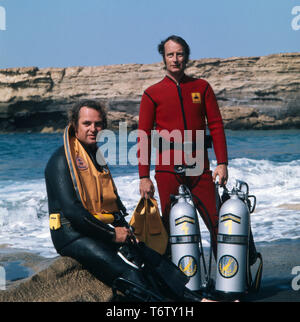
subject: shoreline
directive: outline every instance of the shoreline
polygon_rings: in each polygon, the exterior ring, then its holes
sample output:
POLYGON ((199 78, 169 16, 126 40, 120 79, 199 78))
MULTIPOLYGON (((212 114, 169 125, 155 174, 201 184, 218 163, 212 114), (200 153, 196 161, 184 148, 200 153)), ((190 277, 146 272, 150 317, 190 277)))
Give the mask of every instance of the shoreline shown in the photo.
MULTIPOLYGON (((52 128, 54 127, 43 127, 43 128, 39 130, 31 129, 26 129, 10 131, 4 131, 0 130, 0 135, 4 135, 25 134, 46 134, 44 135, 53 134, 63 134, 65 129, 65 127, 54 129, 52 128)), ((225 127, 224 130, 227 131, 234 132, 232 133, 239 132, 247 132, 251 131, 260 133, 267 132, 292 132, 290 131, 298 132, 300 131, 300 127, 292 127, 286 128, 288 127, 268 128, 242 128, 244 127, 237 128, 225 127)), ((121 122, 127 122, 128 126, 127 130, 136 130, 137 128, 137 123, 135 124, 130 123, 125 120, 121 122)), ((111 131, 115 132, 119 131, 119 124, 115 125, 107 128, 107 130, 111 130, 111 131)))
MULTIPOLYGON (((232 124, 225 123, 227 122, 223 120, 224 124, 224 130, 234 131, 257 131, 261 132, 266 131, 300 131, 300 124, 292 125, 289 123, 285 123, 284 124, 282 120, 278 120, 279 123, 275 125, 273 124, 255 123, 259 126, 249 126, 245 124, 246 119, 236 120, 232 120, 232 124)), ((9 134, 52 134, 63 133, 65 129, 65 125, 61 127, 56 127, 49 125, 41 125, 35 128, 30 127, 26 128, 9 130, 0 130, 0 135, 9 134)), ((138 127, 138 121, 137 117, 132 116, 128 118, 120 121, 121 122, 126 122, 128 126, 127 130, 136 130, 138 127)), ((119 120, 112 120, 112 124, 108 124, 107 130, 115 131, 119 131, 119 120)))
MULTIPOLYGON (((263 259, 263 273, 260 291, 256 294, 247 295, 243 301, 258 302, 300 302, 300 290, 294 290, 299 287, 299 283, 300 267, 300 259, 298 255, 300 247, 300 238, 293 240, 282 240, 274 242, 264 242, 256 243, 257 251, 262 253, 263 259), (297 270, 296 274, 291 273, 293 269, 297 270)), ((23 250, 5 247, 0 247, 0 265, 5 267, 7 276, 12 279, 6 281, 6 292, 16 287, 26 281, 37 275, 42 271, 46 269, 57 260, 60 256, 50 258, 42 257, 36 254, 23 250)), ((212 269, 212 278, 214 278, 215 264, 213 260, 212 269)), ((255 277, 256 270, 251 274, 255 277)), ((0 296, 3 291, 0 290, 0 296)))
POLYGON ((249 300, 253 299, 254 301, 281 302, 300 302, 300 290, 295 290, 295 281, 300 274, 300 259, 299 255, 300 243, 300 238, 292 240, 282 240, 275 242, 267 242, 257 243, 257 251, 262 253, 263 259, 263 274, 261 287, 261 291, 255 296, 250 297, 249 300), (299 267, 297 275, 292 273, 294 267, 299 267))

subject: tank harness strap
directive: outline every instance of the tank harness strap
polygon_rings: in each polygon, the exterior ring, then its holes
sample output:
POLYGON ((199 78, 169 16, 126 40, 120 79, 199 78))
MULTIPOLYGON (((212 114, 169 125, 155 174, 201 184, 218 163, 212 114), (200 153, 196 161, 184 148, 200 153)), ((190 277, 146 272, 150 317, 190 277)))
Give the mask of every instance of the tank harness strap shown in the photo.
POLYGON ((170 243, 173 244, 177 244, 194 243, 199 243, 200 241, 200 236, 198 235, 190 235, 188 236, 170 236, 169 239, 170 243))
POLYGON ((217 242, 220 243, 228 244, 232 244, 247 245, 248 243, 248 236, 238 235, 232 235, 222 234, 218 234, 217 238, 217 242))
POLYGON ((249 269, 249 284, 248 286, 250 291, 258 292, 260 288, 262 276, 263 266, 263 261, 261 253, 257 253, 257 257, 260 261, 260 263, 257 270, 254 280, 252 282, 252 277, 250 269, 250 266, 249 269))

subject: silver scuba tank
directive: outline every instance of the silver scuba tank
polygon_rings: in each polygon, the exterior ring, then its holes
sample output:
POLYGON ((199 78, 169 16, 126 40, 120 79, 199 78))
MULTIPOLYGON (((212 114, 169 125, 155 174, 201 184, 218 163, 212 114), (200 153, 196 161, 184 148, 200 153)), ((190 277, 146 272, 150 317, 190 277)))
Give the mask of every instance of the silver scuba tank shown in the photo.
POLYGON ((249 189, 247 183, 242 181, 236 180, 236 185, 229 194, 230 198, 222 204, 219 214, 219 219, 217 256, 216 283, 215 288, 217 293, 221 293, 224 298, 239 298, 239 296, 245 293, 247 285, 247 268, 248 246, 250 226, 250 211, 252 212, 255 208, 249 209, 249 203, 248 195, 249 189))
POLYGON ((197 213, 190 195, 188 188, 184 185, 180 185, 178 189, 178 195, 173 197, 176 199, 176 203, 172 207, 170 211, 170 242, 171 246, 172 262, 179 267, 182 272, 189 278, 189 282, 185 286, 193 291, 198 291, 201 287, 200 253, 199 246, 199 242, 200 234, 197 213))

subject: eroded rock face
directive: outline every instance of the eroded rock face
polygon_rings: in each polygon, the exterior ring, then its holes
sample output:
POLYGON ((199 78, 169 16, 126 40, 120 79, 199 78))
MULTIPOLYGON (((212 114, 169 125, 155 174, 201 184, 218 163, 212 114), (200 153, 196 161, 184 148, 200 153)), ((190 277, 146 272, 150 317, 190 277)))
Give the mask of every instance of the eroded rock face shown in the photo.
POLYGON ((225 129, 239 130, 244 129, 242 130, 253 129, 257 130, 268 129, 281 129, 300 128, 300 113, 296 114, 295 116, 291 115, 282 116, 281 118, 277 118, 277 117, 273 115, 269 115, 261 112, 257 109, 244 106, 230 106, 228 107, 221 107, 220 109, 222 116, 224 124, 225 129))
MULTIPOLYGON (((153 64, 128 64, 107 66, 85 67, 53 68, 38 69, 37 67, 0 69, 0 131, 40 131, 45 128, 55 131, 64 127, 67 120, 67 110, 79 99, 95 99, 104 101, 112 117, 112 127, 120 115, 114 112, 123 113, 122 117, 131 120, 138 115, 139 104, 143 91, 149 86, 159 81, 165 75, 162 62, 153 64)), ((288 53, 259 57, 234 57, 226 59, 204 59, 191 61, 186 71, 188 75, 203 78, 210 82, 217 96, 220 106, 234 108, 235 119, 240 121, 234 122, 232 116, 230 122, 224 121, 227 128, 254 128, 266 128, 299 127, 300 105, 300 53, 288 53), (254 109, 255 117, 248 122, 248 115, 249 109, 254 109)), ((136 127, 137 117, 131 123, 136 127)))
POLYGON ((199 61, 194 61, 189 70, 191 74, 197 77, 202 77, 209 80, 215 92, 221 106, 244 106, 256 108, 260 112, 264 112, 269 115, 280 117, 282 116, 293 115, 300 110, 300 79, 299 75, 300 67, 300 53, 290 53, 257 57, 236 57, 225 59, 206 59, 199 61))

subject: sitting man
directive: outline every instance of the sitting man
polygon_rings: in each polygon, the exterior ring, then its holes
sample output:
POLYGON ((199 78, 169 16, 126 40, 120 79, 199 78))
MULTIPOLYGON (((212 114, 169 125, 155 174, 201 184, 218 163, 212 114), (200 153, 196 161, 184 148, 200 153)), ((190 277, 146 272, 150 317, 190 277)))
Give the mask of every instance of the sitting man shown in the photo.
MULTIPOLYGON (((118 278, 135 283, 130 285, 141 285, 147 290, 151 290, 148 273, 120 257, 120 247, 131 249, 142 249, 136 242, 131 230, 122 215, 126 210, 119 197, 107 165, 101 166, 96 162, 97 144, 96 139, 99 132, 106 127, 106 114, 102 105, 94 101, 84 101, 75 105, 71 111, 69 124, 64 132, 64 145, 57 149, 49 160, 45 170, 45 175, 49 208, 51 236, 53 243, 58 253, 63 256, 68 256, 77 260, 95 276, 111 287, 118 278)), ((182 284, 182 295, 186 292, 184 274, 172 263, 147 247, 143 246, 142 255, 150 252, 151 262, 149 271, 153 271, 153 262, 158 267, 164 265, 161 276, 163 280, 166 270, 170 270, 177 282, 170 284, 171 288, 182 284)), ((178 290, 173 289, 174 299, 178 299, 178 290)), ((157 300, 157 297, 148 296, 147 300, 157 300)), ((165 277, 171 281, 170 276, 165 277)))

